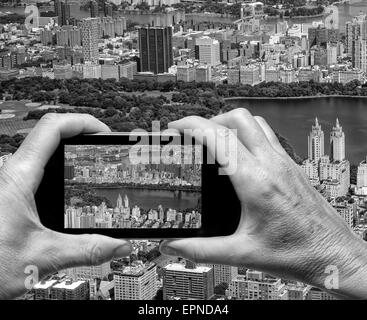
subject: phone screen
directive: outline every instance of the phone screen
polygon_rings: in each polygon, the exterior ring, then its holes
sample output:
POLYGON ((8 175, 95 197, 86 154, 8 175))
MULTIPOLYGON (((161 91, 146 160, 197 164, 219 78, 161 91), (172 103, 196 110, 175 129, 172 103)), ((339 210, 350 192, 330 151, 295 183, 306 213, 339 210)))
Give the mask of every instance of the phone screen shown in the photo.
POLYGON ((124 145, 64 145, 64 229, 134 229, 138 228, 153 229, 200 229, 202 225, 202 167, 199 146, 171 146, 135 145, 128 144, 124 145))

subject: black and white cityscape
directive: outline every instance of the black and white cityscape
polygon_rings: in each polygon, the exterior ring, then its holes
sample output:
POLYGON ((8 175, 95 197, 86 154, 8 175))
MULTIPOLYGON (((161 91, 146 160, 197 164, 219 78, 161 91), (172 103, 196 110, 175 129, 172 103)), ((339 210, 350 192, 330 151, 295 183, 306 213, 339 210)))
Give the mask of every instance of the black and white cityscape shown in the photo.
MULTIPOLYGON (((158 120, 164 130, 169 122, 193 115, 209 118, 236 108, 246 108, 254 114, 263 116, 276 132, 282 145, 308 177, 311 184, 331 205, 357 237, 367 241, 367 107, 367 0, 229 0, 225 1, 155 0, 10 0, 0 2, 0 168, 7 162, 42 116, 47 113, 88 113, 105 123, 115 132, 128 132, 137 128, 151 130, 152 120, 158 120)), ((65 149, 65 199, 64 228, 100 229, 113 228, 201 228, 201 169, 200 165, 130 163, 129 146, 70 146, 65 149)), ((335 300, 334 296, 310 285, 281 278, 253 269, 215 264, 195 264, 185 260, 161 255, 158 240, 132 240, 133 252, 129 257, 109 261, 98 266, 70 268, 53 274, 41 280, 20 299, 31 300, 324 300, 335 300)))
MULTIPOLYGON (((172 159, 167 165, 163 159, 157 164, 151 164, 150 158, 144 159, 143 155, 135 159, 131 151, 135 147, 126 145, 66 145, 65 150, 65 165, 64 169, 65 191, 65 205, 64 228, 71 228, 185 228, 196 229, 201 227, 201 164, 188 164, 182 163, 188 157, 172 154, 172 159)), ((153 146, 142 147, 148 157, 154 154, 153 146)))

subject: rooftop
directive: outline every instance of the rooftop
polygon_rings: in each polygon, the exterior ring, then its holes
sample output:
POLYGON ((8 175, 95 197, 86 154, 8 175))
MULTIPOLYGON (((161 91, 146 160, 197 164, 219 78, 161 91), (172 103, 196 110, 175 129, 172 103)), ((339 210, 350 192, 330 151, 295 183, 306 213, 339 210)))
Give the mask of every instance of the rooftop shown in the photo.
POLYGON ((57 283, 57 280, 48 280, 46 281, 42 281, 38 283, 35 285, 34 285, 33 289, 47 289, 51 287, 56 283, 57 283))
POLYGON ((203 273, 208 272, 212 269, 211 267, 203 266, 195 266, 197 267, 193 269, 187 268, 184 264, 178 263, 173 263, 168 265, 164 268, 167 270, 174 271, 183 271, 193 273, 203 273))
POLYGON ((86 282, 87 281, 73 281, 67 280, 53 286, 53 288, 60 289, 67 289, 71 290, 75 289, 81 285, 82 284, 86 282))

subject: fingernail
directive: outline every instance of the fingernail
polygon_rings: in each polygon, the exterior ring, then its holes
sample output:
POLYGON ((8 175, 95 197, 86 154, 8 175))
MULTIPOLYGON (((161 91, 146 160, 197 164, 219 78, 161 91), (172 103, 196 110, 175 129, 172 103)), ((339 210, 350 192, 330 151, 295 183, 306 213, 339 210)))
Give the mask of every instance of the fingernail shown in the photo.
POLYGON ((128 256, 131 252, 131 245, 130 243, 126 243, 116 248, 114 252, 114 257, 124 257, 128 256))
POLYGON ((177 252, 174 248, 164 245, 162 246, 161 247, 161 252, 166 255, 173 256, 177 256, 177 252))

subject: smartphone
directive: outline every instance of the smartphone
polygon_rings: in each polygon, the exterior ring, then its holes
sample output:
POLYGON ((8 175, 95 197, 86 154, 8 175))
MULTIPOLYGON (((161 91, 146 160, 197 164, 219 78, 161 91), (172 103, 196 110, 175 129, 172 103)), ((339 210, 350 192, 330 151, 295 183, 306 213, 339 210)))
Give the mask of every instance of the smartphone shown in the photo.
POLYGON ((168 134, 140 132, 81 135, 62 140, 46 167, 44 176, 36 194, 36 203, 42 225, 56 231, 73 234, 96 233, 118 238, 135 238, 156 239, 221 236, 229 235, 235 232, 239 222, 241 210, 239 201, 228 176, 219 174, 219 166, 212 158, 205 147, 197 143, 193 138, 172 133, 168 134))

